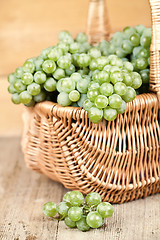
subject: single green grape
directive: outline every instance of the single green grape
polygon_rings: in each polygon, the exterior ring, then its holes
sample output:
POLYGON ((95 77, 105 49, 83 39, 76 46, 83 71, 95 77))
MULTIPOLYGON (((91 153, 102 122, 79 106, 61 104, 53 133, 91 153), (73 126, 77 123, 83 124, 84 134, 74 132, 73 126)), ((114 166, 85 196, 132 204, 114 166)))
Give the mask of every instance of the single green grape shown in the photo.
POLYGON ((124 40, 122 43, 121 47, 123 51, 127 54, 130 54, 132 52, 133 48, 132 43, 131 45, 131 41, 127 40, 124 40))
POLYGON ((94 47, 92 48, 88 51, 88 55, 89 54, 91 58, 97 58, 101 56, 101 52, 98 48, 94 47))
POLYGON ((88 89, 89 91, 92 90, 96 90, 94 89, 99 90, 100 86, 101 85, 97 82, 91 81, 88 85, 88 89))
POLYGON ((56 88, 59 93, 62 92, 63 92, 62 86, 61 85, 64 78, 63 78, 59 80, 56 85, 56 88))
POLYGON ((81 93, 86 94, 88 89, 89 82, 88 79, 84 78, 80 79, 77 83, 77 90, 81 93))
POLYGON ((41 57, 38 57, 34 62, 36 70, 37 71, 42 71, 42 65, 44 61, 45 60, 41 57))
POLYGON ((26 89, 26 85, 24 85, 22 81, 19 79, 17 79, 13 84, 14 89, 18 92, 16 93, 21 93, 22 92, 26 89))
POLYGON ((70 219, 70 220, 75 222, 78 221, 82 218, 83 212, 81 208, 76 206, 71 207, 68 211, 68 216, 70 219))
POLYGON ((105 108, 107 107, 108 103, 108 98, 106 96, 102 95, 98 95, 95 100, 95 102, 94 102, 96 107, 100 109, 105 108))
POLYGON ((75 72, 75 67, 72 63, 67 70, 66 68, 65 71, 65 72, 67 76, 69 76, 75 72))
POLYGON ((124 82, 126 86, 131 86, 133 82, 133 79, 130 73, 127 73, 123 72, 123 82, 124 82))
POLYGON ((60 79, 65 77, 65 70, 60 68, 56 68, 56 69, 52 75, 53 75, 53 76, 56 80, 60 80, 60 79))
POLYGON ((52 60, 45 60, 42 65, 42 68, 45 73, 49 74, 53 73, 56 69, 56 65, 54 61, 52 60))
POLYGON ((108 107, 104 109, 103 114, 104 118, 108 121, 112 121, 116 119, 117 115, 117 110, 109 107, 108 107))
POLYGON ((69 196, 71 192, 72 191, 68 191, 65 195, 64 194, 63 201, 68 202, 70 202, 69 196))
POLYGON ((114 94, 110 96, 109 97, 109 103, 110 107, 116 109, 120 107, 122 103, 122 99, 121 96, 117 95, 119 94, 114 94))
POLYGON ((85 202, 90 206, 97 206, 100 202, 101 204, 102 200, 100 194, 96 192, 91 192, 88 194, 87 195, 85 199, 85 202))
POLYGON ((104 202, 100 203, 97 207, 97 211, 103 218, 107 218, 112 216, 114 211, 113 207, 110 203, 106 202, 104 202))
POLYGON ((68 216, 66 218, 65 216, 64 222, 66 225, 67 226, 71 228, 75 228, 76 226, 76 222, 71 220, 68 216))
POLYGON ((140 39, 140 42, 141 46, 145 48, 149 48, 151 43, 151 37, 149 36, 142 35, 140 39))
POLYGON ((78 222, 77 220, 76 225, 79 230, 84 232, 89 230, 90 228, 91 227, 87 224, 86 220, 86 216, 82 216, 82 217, 78 222))
POLYGON ((35 101, 32 99, 28 104, 24 104, 25 106, 30 107, 34 106, 35 105, 35 101))
POLYGON ((103 95, 107 96, 107 97, 112 95, 114 90, 113 85, 109 83, 103 83, 100 87, 100 93, 103 95))
POLYGON ((136 91, 131 87, 127 87, 127 93, 126 91, 125 95, 122 96, 123 100, 126 102, 130 102, 134 100, 136 96, 136 91))
POLYGON ((126 52, 120 47, 116 48, 114 53, 120 58, 122 58, 126 56, 126 52))
POLYGON ((148 61, 144 58, 138 58, 135 63, 136 68, 140 69, 141 70, 146 69, 148 65, 148 61))
POLYGON ((34 73, 35 69, 35 64, 34 63, 30 61, 26 61, 23 66, 23 71, 25 72, 34 73))
POLYGON ((21 92, 19 96, 20 100, 21 103, 26 104, 30 103, 32 99, 32 95, 27 92, 29 91, 24 91, 22 92, 21 92))
POLYGON ((80 51, 80 44, 77 42, 72 43, 70 44, 70 48, 69 49, 70 53, 74 54, 75 53, 79 53, 80 51))
POLYGON ((16 78, 15 73, 10 73, 12 74, 9 74, 8 79, 8 81, 11 85, 12 84, 15 82, 16 78))
POLYGON ((46 203, 45 203, 43 207, 43 211, 44 215, 49 216, 47 217, 52 217, 56 215, 57 211, 57 208, 56 203, 52 202, 48 202, 46 203))
POLYGON ((15 72, 15 76, 16 78, 21 79, 24 72, 23 67, 18 67, 15 72))
POLYGON ((65 55, 69 50, 69 44, 68 44, 64 42, 59 42, 57 45, 57 47, 61 49, 65 55))
POLYGON ((95 107, 91 107, 89 111, 89 117, 91 122, 94 123, 98 123, 102 121, 103 115, 103 110, 99 109, 95 107))
POLYGON ((140 74, 136 72, 132 72, 131 75, 131 76, 133 80, 132 85, 131 84, 132 88, 137 89, 142 85, 142 81, 141 76, 140 74))
POLYGON ((123 80, 123 74, 120 72, 114 71, 116 72, 112 72, 110 75, 110 81, 114 84, 116 84, 118 82, 122 82, 123 80))
POLYGON ((97 69, 101 71, 101 69, 102 71, 104 67, 108 64, 109 64, 109 59, 105 56, 101 56, 97 58, 96 57, 97 65, 97 69))
POLYGON ((150 75, 150 70, 148 69, 143 69, 145 70, 141 70, 140 73, 142 80, 143 83, 146 84, 144 83, 149 83, 150 75))
POLYGON ((122 102, 121 106, 117 109, 116 109, 118 114, 123 114, 126 110, 127 106, 125 101, 123 99, 122 102))
POLYGON ((89 111, 91 107, 93 107, 94 104, 88 99, 86 99, 83 103, 83 108, 87 111, 89 111))
POLYGON ((27 90, 29 93, 30 94, 33 96, 34 96, 40 93, 41 92, 41 88, 39 84, 35 83, 33 83, 27 86, 27 90))
POLYGON ((63 57, 63 50, 60 48, 57 47, 52 49, 51 50, 48 55, 48 57, 50 60, 57 61, 62 55, 63 57))
POLYGON ((63 91, 64 92, 69 93, 74 90, 75 90, 75 84, 74 80, 73 82, 71 78, 67 77, 65 78, 63 78, 61 82, 61 87, 63 91))
POLYGON ((51 49, 50 48, 46 48, 42 50, 40 56, 43 60, 46 60, 48 57, 48 55, 51 49))
POLYGON ((117 82, 114 86, 114 92, 119 95, 122 96, 126 93, 127 89, 126 85, 122 82, 117 82))
POLYGON ((79 107, 82 107, 83 106, 83 102, 87 99, 87 94, 81 94, 81 96, 78 102, 77 103, 79 107))
POLYGON ((130 35, 129 41, 130 40, 132 46, 137 47, 135 46, 139 46, 140 42, 140 37, 138 33, 132 33, 134 34, 130 35))
POLYGON ((143 31, 147 28, 143 25, 140 24, 136 26, 135 29, 141 36, 143 32, 143 31))
POLYGON ((91 59, 89 55, 84 53, 82 53, 78 56, 77 60, 77 64, 78 62, 79 67, 84 68, 89 66, 91 59))
POLYGON ((60 93, 57 98, 57 101, 59 105, 64 106, 68 106, 72 103, 70 99, 69 98, 69 94, 65 92, 60 92, 60 93))
POLYGON ((72 81, 73 81, 77 84, 78 81, 82 79, 81 74, 76 72, 74 73, 72 73, 70 77, 71 77, 72 81))
POLYGON ((98 212, 92 211, 90 212, 89 212, 86 218, 86 221, 88 225, 92 228, 98 228, 102 226, 103 221, 102 217, 98 212))
POLYGON ((80 98, 80 93, 76 90, 72 90, 69 94, 69 99, 73 102, 77 102, 80 98))
POLYGON ((90 70, 93 71, 97 69, 97 63, 96 59, 92 59, 89 65, 90 70))
POLYGON ((51 76, 50 78, 48 78, 44 84, 44 89, 49 92, 52 92, 56 90, 56 86, 57 82, 55 80, 55 78, 54 80, 51 76))
POLYGON ((126 60, 123 64, 124 68, 129 72, 132 72, 133 71, 133 67, 132 63, 131 63, 127 61, 126 60))
POLYGON ((98 72, 97 73, 97 80, 100 85, 106 82, 110 82, 109 73, 107 71, 103 70, 98 72))
POLYGON ((76 37, 76 41, 80 43, 83 43, 87 42, 88 38, 86 34, 82 32, 78 33, 76 37))
POLYGON ((8 88, 8 92, 12 94, 13 94, 17 92, 13 85, 14 84, 10 84, 8 88))
POLYGON ((64 69, 68 69, 70 66, 72 62, 72 61, 69 56, 65 55, 63 56, 62 56, 58 59, 57 63, 60 68, 64 69))
POLYGON ((23 84, 28 85, 32 83, 33 81, 33 75, 30 73, 24 73, 22 76, 22 80, 23 84))
POLYGON ((14 104, 20 104, 21 102, 20 101, 20 97, 18 93, 13 93, 11 99, 14 104))
POLYGON ((99 94, 99 90, 95 89, 88 91, 87 94, 88 99, 92 102, 94 102, 96 98, 99 94))
POLYGON ((34 96, 34 101, 37 102, 41 102, 45 100, 46 99, 46 95, 45 92, 41 91, 40 93, 34 96))
POLYGON ((60 216, 66 217, 68 213, 68 211, 70 208, 70 204, 66 202, 60 202, 57 206, 57 212, 58 212, 60 216))
POLYGON ((84 198, 83 194, 79 191, 72 191, 71 193, 70 191, 69 197, 69 201, 72 206, 79 206, 83 203, 84 199, 84 198))
POLYGON ((43 84, 46 80, 47 78, 45 73, 41 71, 37 71, 34 75, 34 81, 38 84, 43 84))

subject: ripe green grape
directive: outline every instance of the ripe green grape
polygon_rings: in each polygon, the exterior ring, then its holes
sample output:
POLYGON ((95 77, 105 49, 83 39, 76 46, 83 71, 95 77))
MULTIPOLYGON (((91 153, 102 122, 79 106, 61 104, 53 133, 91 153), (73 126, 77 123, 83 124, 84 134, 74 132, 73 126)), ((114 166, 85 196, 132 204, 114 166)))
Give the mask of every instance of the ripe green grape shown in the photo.
POLYGON ((92 106, 93 108, 94 103, 93 103, 88 99, 86 99, 83 103, 83 108, 87 111, 89 111, 92 106))
POLYGON ((82 79, 84 78, 80 79, 77 83, 77 90, 81 93, 86 94, 88 89, 88 85, 89 83, 88 79, 84 79, 86 78, 82 79))
POLYGON ((74 90, 75 90, 75 84, 74 80, 73 82, 71 78, 67 77, 65 78, 63 78, 61 82, 61 87, 64 92, 69 93, 74 90))
POLYGON ((63 200, 63 201, 68 202, 70 202, 69 197, 69 196, 71 192, 72 191, 69 191, 64 195, 63 200))
POLYGON ((79 207, 74 206, 72 207, 68 210, 68 216, 70 219, 70 220, 75 222, 80 220, 82 218, 83 212, 81 208, 79 207))
POLYGON ((94 102, 96 98, 99 94, 99 90, 95 89, 88 91, 87 94, 88 99, 92 102, 94 102))
POLYGON ((53 73, 56 69, 56 65, 54 61, 52 60, 45 60, 42 65, 42 68, 45 73, 49 74, 53 73))
POLYGON ((33 81, 33 75, 30 73, 24 73, 22 76, 22 80, 23 84, 28 85, 32 83, 33 81))
POLYGON ((122 102, 121 106, 117 109, 116 109, 118 114, 123 114, 126 110, 127 106, 125 101, 123 99, 122 102))
POLYGON ((30 103, 32 99, 32 95, 27 92, 29 91, 24 91, 22 92, 21 92, 19 96, 20 100, 21 103, 26 104, 30 103))
POLYGON ((101 215, 97 212, 92 211, 87 215, 86 220, 87 224, 92 228, 98 228, 102 226, 103 220, 101 215))
POLYGON ((85 202, 90 206, 96 206, 100 203, 101 203, 102 200, 100 194, 96 192, 92 192, 88 194, 87 195, 85 199, 85 202))
POLYGON ((83 102, 87 99, 87 94, 81 94, 81 96, 78 102, 77 103, 79 107, 82 107, 83 106, 83 102))
POLYGON ((110 79, 113 84, 116 84, 118 82, 122 82, 123 80, 123 76, 121 72, 119 72, 115 71, 117 72, 112 72, 110 75, 110 79))
POLYGON ((82 216, 82 218, 78 221, 76 223, 77 228, 82 231, 84 232, 89 230, 90 228, 91 227, 87 224, 86 220, 86 216, 82 216))
POLYGON ((79 206, 83 203, 84 199, 83 194, 81 192, 77 191, 74 191, 70 192, 68 199, 69 197, 69 201, 72 206, 79 206))
POLYGON ((66 68, 65 71, 65 72, 67 76, 69 76, 75 72, 75 67, 72 63, 67 70, 66 68))
POLYGON ((27 90, 32 96, 34 96, 40 93, 41 92, 41 88, 39 84, 35 83, 31 83, 33 84, 28 85, 27 90))
POLYGON ((100 203, 97 207, 97 211, 103 218, 107 218, 112 216, 113 215, 113 211, 114 211, 113 207, 110 203, 106 202, 104 202, 100 203))
POLYGON ((18 67, 15 72, 15 76, 16 78, 21 79, 24 72, 24 71, 23 67, 18 67))
POLYGON ((60 202, 57 206, 57 211, 60 215, 61 216, 66 217, 68 213, 68 211, 70 208, 70 204, 66 202, 60 202))
POLYGON ((89 117, 91 121, 91 122, 96 123, 100 123, 98 122, 102 121, 103 115, 103 110, 99 109, 95 107, 91 107, 89 110, 89 117))
POLYGON ((98 95, 95 100, 95 102, 94 102, 96 107, 100 109, 105 108, 107 107, 108 103, 108 98, 106 96, 102 95, 98 95))
POLYGON ((70 66, 72 62, 72 60, 70 59, 71 58, 66 55, 65 55, 63 56, 62 56, 58 59, 57 63, 60 68, 64 69, 68 69, 70 66))
POLYGON ((114 94, 110 96, 109 97, 109 103, 110 107, 116 109, 120 107, 122 103, 122 99, 118 94, 114 94))
POLYGON ((131 75, 131 76, 133 80, 132 85, 131 85, 134 89, 138 89, 142 84, 142 80, 140 74, 136 72, 132 72, 131 75))
POLYGON ((15 73, 10 73, 12 74, 9 74, 8 79, 8 81, 11 85, 12 84, 15 82, 16 78, 15 73))
POLYGON ((18 93, 13 93, 11 99, 14 104, 20 104, 21 102, 20 101, 20 97, 18 93))
POLYGON ((114 90, 113 85, 109 83, 103 83, 100 87, 100 93, 103 95, 107 96, 107 97, 112 95, 114 90))
POLYGON ((37 102, 41 102, 45 100, 46 99, 46 95, 45 92, 41 91, 40 93, 35 96, 34 97, 34 101, 37 102))
POLYGON ((19 79, 17 79, 13 84, 14 89, 18 92, 16 93, 21 93, 22 92, 26 89, 26 85, 24 85, 22 81, 19 79))
POLYGON ((82 68, 84 68, 88 66, 89 66, 91 60, 90 56, 84 53, 83 53, 79 55, 77 59, 77 61, 78 65, 82 68))
POLYGON ((62 92, 58 95, 57 100, 58 104, 60 104, 62 106, 68 106, 72 103, 70 99, 69 98, 69 94, 65 92, 62 92))
POLYGON ((57 68, 52 75, 53 75, 53 76, 56 80, 60 80, 60 79, 65 77, 65 70, 60 68, 57 68))
POLYGON ((122 96, 123 100, 126 102, 130 102, 134 100, 136 96, 136 91, 131 87, 127 87, 127 93, 126 91, 125 95, 122 96))
POLYGON ((76 36, 76 41, 80 43, 84 43, 87 42, 88 38, 86 34, 81 32, 77 34, 79 35, 76 36))
POLYGON ((117 110, 109 107, 108 107, 103 110, 103 114, 104 118, 108 121, 112 121, 116 119, 117 115, 117 110))
POLYGON ((48 55, 48 57, 50 60, 57 61, 62 55, 63 57, 63 50, 62 49, 57 47, 58 48, 55 48, 51 49, 48 55))
POLYGON ((127 89, 126 85, 122 82, 117 82, 114 86, 114 92, 119 95, 122 96, 126 93, 127 89))
POLYGON ((44 203, 43 210, 44 215, 49 216, 47 217, 52 217, 56 215, 57 211, 57 208, 55 203, 53 202, 47 202, 45 205, 44 203))
POLYGON ((23 66, 23 71, 25 72, 34 73, 35 69, 35 67, 34 63, 30 61, 26 61, 23 66))
POLYGON ((91 58, 97 58, 101 56, 101 52, 98 48, 94 47, 95 48, 91 48, 88 52, 88 54, 89 54, 91 58))
POLYGON ((49 92, 52 92, 56 90, 56 86, 57 82, 55 80, 55 78, 54 80, 51 76, 50 78, 48 78, 44 84, 44 89, 49 92))
POLYGON ((68 216, 66 217, 65 217, 64 221, 66 225, 67 226, 71 228, 75 228, 76 226, 76 222, 71 220, 68 216))
POLYGON ((37 71, 34 75, 34 81, 38 84, 43 84, 46 80, 47 78, 45 73, 41 71, 37 71))
POLYGON ((72 90, 69 94, 69 99, 73 102, 77 102, 80 98, 80 93, 76 90, 72 90))

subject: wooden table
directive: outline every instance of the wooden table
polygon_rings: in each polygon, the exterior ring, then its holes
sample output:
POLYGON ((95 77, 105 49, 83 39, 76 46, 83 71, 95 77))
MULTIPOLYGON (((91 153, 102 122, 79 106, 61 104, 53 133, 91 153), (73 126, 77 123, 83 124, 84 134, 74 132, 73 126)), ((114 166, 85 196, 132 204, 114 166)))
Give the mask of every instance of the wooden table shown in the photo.
POLYGON ((57 222, 42 215, 42 207, 45 202, 49 201, 60 202, 67 190, 59 183, 54 182, 42 175, 36 173, 26 168, 20 146, 20 138, 16 137, 9 138, 0 138, 0 207, 1 211, 0 218, 0 240, 71 240, 86 240, 84 239, 93 240, 160 240, 160 194, 155 195, 147 198, 120 205, 114 205, 115 211, 113 217, 107 220, 105 226, 100 229, 92 230, 83 233, 76 229, 70 229, 65 226, 64 222, 57 222))

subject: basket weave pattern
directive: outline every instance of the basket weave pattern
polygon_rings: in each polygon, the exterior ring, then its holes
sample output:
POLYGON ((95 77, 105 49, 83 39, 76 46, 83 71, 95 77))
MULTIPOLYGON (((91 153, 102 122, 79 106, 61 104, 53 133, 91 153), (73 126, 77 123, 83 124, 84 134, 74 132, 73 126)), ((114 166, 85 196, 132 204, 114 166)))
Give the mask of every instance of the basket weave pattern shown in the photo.
MULTIPOLYGON (((57 104, 50 102, 44 102, 37 104, 34 108, 26 108, 23 116, 25 125, 22 143, 25 159, 27 166, 46 175, 52 179, 61 182, 66 188, 79 190, 85 194, 94 191, 99 192, 104 200, 114 203, 120 203, 137 199, 153 194, 160 191, 160 127, 158 121, 158 109, 159 101, 157 97, 160 91, 160 73, 155 71, 160 71, 159 50, 154 49, 154 42, 152 42, 151 51, 151 89, 158 94, 152 93, 138 95, 134 101, 127 104, 127 109, 125 113, 118 116, 115 121, 109 122, 103 119, 103 122, 96 124, 91 123, 88 117, 88 113, 81 108, 69 107, 62 107, 57 104)), ((102 11, 104 2, 101 0, 91 1, 92 9, 89 13, 89 22, 92 17, 92 13, 96 10, 93 5, 100 3, 102 11)), ((89 36, 92 43, 103 38, 102 35, 95 33, 96 38, 92 36, 94 31, 91 30, 87 33, 93 33, 89 36)), ((154 7, 159 1, 151 1, 152 7, 152 16, 154 7)), ((106 39, 107 32, 103 35, 106 39)), ((159 7, 158 12, 160 13, 159 7)))

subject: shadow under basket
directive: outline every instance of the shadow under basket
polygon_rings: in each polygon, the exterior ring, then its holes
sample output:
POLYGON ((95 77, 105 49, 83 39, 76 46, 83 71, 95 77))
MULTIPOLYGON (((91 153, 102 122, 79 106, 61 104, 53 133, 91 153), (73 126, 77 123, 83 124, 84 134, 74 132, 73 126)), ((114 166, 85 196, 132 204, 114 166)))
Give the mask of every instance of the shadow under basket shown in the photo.
POLYGON ((22 145, 27 165, 30 168, 46 175, 53 180, 61 182, 67 189, 78 190, 85 194, 94 191, 99 192, 104 200, 113 203, 121 203, 145 197, 160 191, 160 129, 158 121, 158 100, 155 94, 146 94, 138 95, 134 101, 127 104, 127 109, 125 113, 118 116, 116 120, 111 122, 104 121, 98 124, 91 123, 88 117, 88 113, 81 108, 69 107, 62 107, 57 104, 46 101, 38 104, 34 107, 25 109, 23 117, 24 119, 24 132, 22 141, 22 145))

